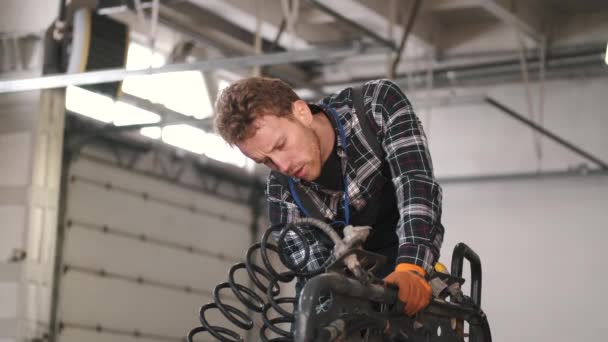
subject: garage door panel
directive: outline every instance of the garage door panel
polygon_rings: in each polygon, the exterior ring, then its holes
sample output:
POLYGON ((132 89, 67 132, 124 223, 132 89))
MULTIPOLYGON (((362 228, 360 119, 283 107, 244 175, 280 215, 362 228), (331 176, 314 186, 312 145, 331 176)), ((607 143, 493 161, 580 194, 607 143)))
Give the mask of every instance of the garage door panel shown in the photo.
POLYGON ((189 190, 182 186, 177 186, 167 182, 163 182, 151 177, 142 176, 141 174, 99 163, 85 159, 80 159, 72 168, 72 174, 88 179, 93 179, 98 181, 109 182, 115 185, 148 193, 153 197, 161 197, 179 203, 192 203, 198 206, 207 208, 213 212, 229 215, 241 221, 245 221, 250 218, 250 214, 247 208, 240 204, 235 203, 193 190, 189 190))
POLYGON ((161 204, 147 202, 140 199, 109 192, 100 192, 86 185, 80 184, 71 189, 68 202, 69 210, 68 220, 107 226, 123 231, 127 231, 185 244, 190 244, 235 257, 240 257, 244 247, 250 244, 250 235, 246 225, 223 221, 216 218, 193 214, 183 210, 165 206, 161 204))
MULTIPOLYGON (((75 271, 69 271, 66 275, 62 289, 65 294, 65 302, 60 308, 62 321, 94 326, 98 324, 120 330, 139 330, 143 333, 177 336, 184 336, 189 330, 198 325, 198 311, 200 306, 210 301, 208 297, 198 294, 189 294, 147 285, 137 285, 122 280, 98 277, 75 271)), ((215 312, 211 311, 210 316, 214 323, 226 326, 231 325, 215 312)), ((235 303, 228 295, 227 303, 235 303)))
MULTIPOLYGON (((162 181, 80 158, 72 165, 71 174, 75 176, 68 185, 66 213, 66 228, 63 244, 63 260, 65 267, 60 282, 58 319, 65 327, 59 336, 60 342, 78 340, 139 342, 144 341, 182 341, 189 330, 198 325, 198 312, 201 305, 211 302, 211 292, 216 285, 227 280, 228 269, 236 262, 243 259, 251 241, 250 227, 251 211, 249 207, 221 200, 162 181), (140 331, 138 339, 131 336, 135 330, 140 331), (95 331, 97 326, 103 327, 100 332, 95 331)), ((232 326, 215 309, 209 315, 213 325, 232 326)), ((240 306, 228 290, 222 297, 226 302, 240 306)), ((201 340, 213 341, 209 336, 201 340)))
POLYGON ((228 269, 235 262, 230 260, 222 260, 196 254, 139 241, 132 241, 121 237, 83 229, 73 226, 66 235, 64 258, 66 264, 80 266, 96 270, 102 269, 120 274, 125 274, 163 282, 191 286, 197 288, 210 288, 226 278, 228 269), (109 249, 112 253, 106 253, 109 249))

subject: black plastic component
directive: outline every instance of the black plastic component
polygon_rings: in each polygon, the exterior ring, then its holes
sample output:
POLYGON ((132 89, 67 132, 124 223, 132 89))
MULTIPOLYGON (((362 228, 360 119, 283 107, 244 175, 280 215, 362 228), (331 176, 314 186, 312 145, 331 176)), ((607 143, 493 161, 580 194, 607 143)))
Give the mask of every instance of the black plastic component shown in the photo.
MULTIPOLYGON (((251 314, 243 310, 261 313, 263 324, 259 331, 260 341, 291 342, 334 341, 345 340, 352 342, 381 342, 388 341, 419 342, 465 342, 464 321, 469 323, 469 342, 491 342, 491 334, 487 318, 479 306, 481 299, 481 263, 478 255, 463 242, 454 249, 452 263, 452 274, 435 274, 434 276, 456 286, 463 284, 462 267, 465 258, 470 261, 472 278, 470 299, 458 289, 452 303, 435 297, 428 306, 414 317, 403 315, 404 303, 398 300, 396 287, 384 285, 383 281, 374 277, 371 271, 384 263, 386 257, 360 249, 353 248, 336 260, 331 256, 320 269, 312 271, 306 269, 308 252, 300 262, 294 264, 282 254, 287 234, 301 238, 307 249, 307 244, 297 222, 284 228, 272 227, 266 231, 260 243, 256 243, 248 249, 245 262, 236 264, 230 269, 228 281, 220 284, 213 291, 214 302, 203 305, 199 311, 200 326, 191 330, 186 338, 192 342, 195 336, 206 332, 221 342, 243 342, 243 337, 232 328, 214 325, 206 316, 208 310, 217 310, 239 329, 250 330, 255 326, 251 314), (297 304, 295 297, 280 297, 279 282, 288 283, 297 277, 308 279, 302 291, 297 304), (343 259, 354 254, 367 274, 368 279, 356 279, 344 265, 343 259), (222 301, 221 291, 231 290, 243 307, 239 308, 222 301), (245 269, 253 285, 249 287, 236 282, 236 272, 245 269), (282 262, 281 268, 287 271, 279 271, 271 261, 268 253, 275 253, 282 262), (259 251, 263 266, 254 263, 255 255, 259 251), (299 308, 295 313, 286 309, 285 305, 299 308), (271 236, 277 240, 278 244, 270 243, 271 236), (291 329, 284 328, 291 325, 291 329)), ((301 222, 311 230, 314 224, 301 222)))
POLYGON ((482 276, 481 262, 479 256, 469 247, 464 243, 459 243, 454 248, 452 256, 452 265, 451 272, 453 276, 461 278, 463 269, 463 261, 465 258, 469 261, 471 268, 471 298, 477 306, 481 306, 481 298, 482 276))

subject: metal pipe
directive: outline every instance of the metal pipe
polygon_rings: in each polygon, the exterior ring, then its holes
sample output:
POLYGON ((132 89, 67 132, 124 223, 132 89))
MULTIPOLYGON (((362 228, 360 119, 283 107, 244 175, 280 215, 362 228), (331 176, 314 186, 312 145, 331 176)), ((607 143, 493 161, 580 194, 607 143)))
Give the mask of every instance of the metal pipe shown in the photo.
POLYGON ((287 19, 283 18, 280 23, 278 30, 273 41, 272 41, 270 50, 271 52, 276 50, 278 46, 279 41, 286 27, 286 20, 287 19))
MULTIPOLYGON (((452 79, 458 82, 470 82, 475 85, 488 79, 495 83, 503 83, 507 81, 518 81, 521 76, 521 71, 519 67, 519 61, 515 55, 507 59, 503 58, 468 64, 447 61, 434 68, 433 73, 434 88, 439 88, 445 86, 452 79)), ((562 49, 552 49, 546 53, 545 79, 581 76, 581 71, 585 68, 593 68, 593 73, 589 76, 597 76, 606 75, 608 71, 602 59, 605 46, 594 45, 577 51, 562 49)), ((324 82, 322 85, 326 87, 342 87, 365 82, 371 79, 384 77, 383 74, 371 74, 364 77, 351 78, 346 80, 324 82)), ((530 77, 536 77, 540 63, 538 56, 531 56, 526 58, 530 68, 530 77)), ((426 76, 426 70, 421 70, 414 73, 416 84, 422 86, 426 76)), ((400 84, 407 82, 404 75, 397 75, 394 81, 400 84)), ((509 50, 508 55, 514 53, 509 50)), ((359 65, 352 65, 353 69, 359 65)), ((459 58, 461 56, 453 56, 459 58)))
POLYGON ((337 12, 325 5, 315 0, 308 0, 314 6, 328 14, 343 22, 349 26, 366 35, 367 36, 372 38, 392 50, 396 51, 398 49, 393 42, 386 39, 380 36, 374 32, 363 26, 357 23, 352 21, 341 14, 337 12))
POLYGON ((81 85, 121 81, 127 77, 158 74, 163 73, 194 70, 205 71, 220 69, 239 69, 256 66, 286 64, 312 61, 337 59, 354 56, 361 53, 361 47, 354 47, 345 48, 335 48, 303 50, 228 58, 201 61, 192 63, 172 64, 157 68, 143 69, 136 70, 114 69, 81 73, 46 76, 26 79, 17 79, 0 81, 0 93, 5 93, 32 90, 65 87, 69 85, 81 85))
POLYGON ((598 165, 604 170, 608 170, 608 164, 596 157, 576 146, 569 142, 532 121, 490 97, 485 97, 484 101, 487 103, 528 126, 561 145, 574 152, 586 159, 598 165))
POLYGON ((142 5, 141 0, 134 0, 134 7, 135 7, 138 20, 138 21, 142 28, 142 31, 145 27, 145 16, 144 14, 142 5))
POLYGON ((471 176, 439 177, 437 180, 441 185, 450 184, 479 183, 484 182, 518 181, 565 178, 587 177, 594 176, 608 176, 608 172, 606 171, 596 169, 592 170, 582 169, 584 170, 560 171, 532 172, 527 172, 504 174, 490 174, 471 176))
MULTIPOLYGON (((533 122, 537 122, 533 104, 532 93, 529 78, 529 68, 526 57, 527 51, 521 32, 517 28, 515 34, 516 34, 519 45, 520 66, 525 94, 529 119, 533 122)), ((542 148, 540 136, 539 132, 532 130, 532 138, 537 159, 536 161, 537 165, 537 171, 540 171, 542 159, 542 148)))
POLYGON ((397 54, 393 60, 391 67, 389 71, 389 78, 394 78, 396 73, 397 68, 401 58, 402 53, 405 47, 405 44, 409 35, 410 34, 418 14, 420 6, 422 0, 416 0, 410 12, 408 20, 399 46, 397 50, 397 54))
MULTIPOLYGON (((262 0, 255 0, 256 25, 254 39, 253 43, 254 51, 256 55, 262 54, 263 50, 262 49, 262 36, 261 32, 262 26, 262 0)), ((252 76, 261 76, 261 66, 257 66, 252 69, 252 76)))
POLYGON ((153 51, 155 50, 155 46, 157 34, 158 21, 159 13, 159 7, 160 5, 159 0, 153 0, 152 4, 151 19, 149 32, 151 49, 153 51))

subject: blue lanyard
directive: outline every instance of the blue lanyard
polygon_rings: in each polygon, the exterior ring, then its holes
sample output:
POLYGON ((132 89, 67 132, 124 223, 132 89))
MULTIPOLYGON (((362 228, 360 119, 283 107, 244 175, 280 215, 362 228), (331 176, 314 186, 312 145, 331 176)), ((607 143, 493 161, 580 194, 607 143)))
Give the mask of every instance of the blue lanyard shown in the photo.
MULTIPOLYGON (((347 159, 346 152, 347 149, 346 138, 343 126, 339 119, 338 113, 332 108, 324 104, 320 103, 324 110, 329 111, 335 119, 337 126, 340 139, 342 145, 343 153, 342 159, 347 159)), ((345 169, 342 170, 344 185, 344 214, 345 218, 344 221, 335 221, 331 224, 342 224, 345 226, 349 225, 350 219, 349 199, 348 190, 348 181, 345 169)), ((307 217, 311 216, 302 203, 295 189, 294 180, 290 177, 288 177, 288 182, 291 194, 295 202, 304 215, 307 217)), ((340 163, 344 169, 345 163, 340 163)))

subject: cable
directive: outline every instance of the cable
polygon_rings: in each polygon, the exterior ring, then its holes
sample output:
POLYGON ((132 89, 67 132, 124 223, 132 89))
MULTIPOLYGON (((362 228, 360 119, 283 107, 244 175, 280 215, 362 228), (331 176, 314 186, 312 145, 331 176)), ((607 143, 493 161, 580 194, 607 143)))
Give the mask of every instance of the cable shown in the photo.
POLYGON ((296 31, 296 25, 298 20, 300 3, 299 0, 291 0, 290 4, 287 0, 281 0, 281 8, 283 13, 283 17, 286 21, 287 31, 290 35, 290 48, 293 49, 295 48, 296 31), (290 5, 291 3, 291 9, 290 5))
MULTIPOLYGON (((517 36, 520 47, 519 51, 520 65, 522 73, 522 76, 526 92, 526 98, 528 109, 528 115, 531 121, 536 122, 538 121, 535 116, 533 107, 532 92, 529 81, 529 77, 527 59, 527 50, 522 36, 521 31, 517 31, 517 36)), ((542 153, 541 148, 541 138, 539 133, 535 131, 532 132, 533 137, 533 141, 535 149, 537 160, 537 172, 540 172, 541 164, 542 153)))

